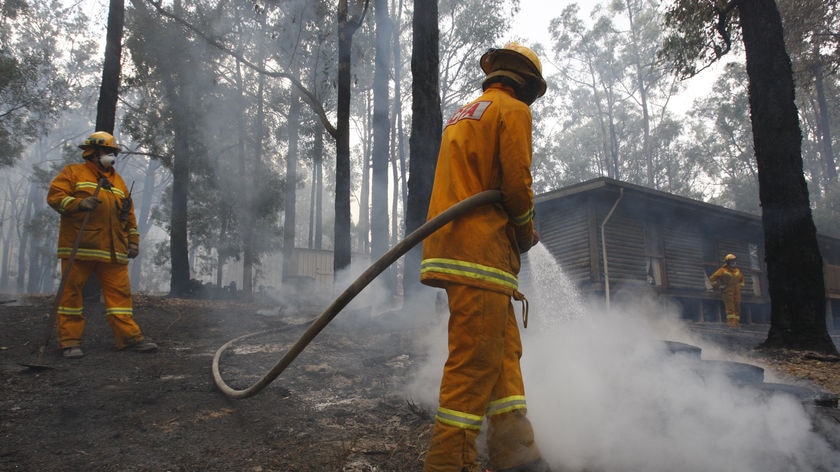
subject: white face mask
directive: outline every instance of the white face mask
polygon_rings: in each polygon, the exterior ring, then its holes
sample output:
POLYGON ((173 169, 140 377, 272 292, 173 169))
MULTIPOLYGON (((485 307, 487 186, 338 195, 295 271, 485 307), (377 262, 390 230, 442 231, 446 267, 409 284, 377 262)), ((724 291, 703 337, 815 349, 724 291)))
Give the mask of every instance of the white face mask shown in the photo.
POLYGON ((99 161, 101 165, 104 169, 108 169, 112 167, 115 161, 116 157, 115 155, 111 153, 112 154, 107 154, 100 156, 99 161))

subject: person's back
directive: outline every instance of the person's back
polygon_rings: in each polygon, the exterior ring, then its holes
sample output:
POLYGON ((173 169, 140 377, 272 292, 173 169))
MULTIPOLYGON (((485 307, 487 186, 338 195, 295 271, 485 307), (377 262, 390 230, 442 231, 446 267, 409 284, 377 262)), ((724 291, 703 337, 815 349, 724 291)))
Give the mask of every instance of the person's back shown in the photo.
POLYGON ((729 327, 736 328, 740 326, 740 316, 741 288, 744 284, 744 277, 742 272, 736 265, 736 256, 733 254, 727 254, 724 259, 724 265, 715 271, 709 278, 710 283, 714 289, 720 291, 726 314, 726 322, 729 327))
POLYGON ((482 207, 442 228, 424 241, 421 281, 437 287, 448 280, 512 294, 515 289, 514 281, 519 270, 520 245, 530 247, 533 225, 532 218, 533 198, 530 169, 531 157, 531 113, 528 106, 516 98, 512 89, 499 83, 492 83, 478 99, 464 106, 449 120, 443 134, 429 209, 430 219, 460 201, 488 189, 500 189, 505 198, 500 204, 482 207), (486 272, 454 274, 440 266, 450 264, 476 264, 504 272, 497 277, 487 276, 486 272), (511 225, 518 216, 525 224, 511 225))

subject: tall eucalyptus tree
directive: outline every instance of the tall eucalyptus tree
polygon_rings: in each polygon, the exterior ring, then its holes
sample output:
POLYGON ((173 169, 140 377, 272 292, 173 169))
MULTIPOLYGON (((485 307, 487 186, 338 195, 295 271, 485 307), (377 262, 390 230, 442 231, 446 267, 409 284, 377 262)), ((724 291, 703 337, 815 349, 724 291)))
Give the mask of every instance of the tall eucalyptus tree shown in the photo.
MULTIPOLYGON (((414 0, 411 67, 412 75, 412 120, 409 144, 411 158, 409 162, 408 196, 406 204, 406 235, 424 224, 427 214, 443 122, 441 111, 441 100, 439 92, 439 45, 438 0, 414 0)), ((409 299, 419 292, 420 248, 415 248, 405 256, 404 292, 409 299)))
POLYGON ((599 5, 593 9, 588 19, 581 17, 578 4, 569 5, 550 25, 554 63, 559 67, 558 88, 560 103, 554 111, 555 118, 563 123, 556 132, 560 137, 549 140, 548 149, 538 151, 538 166, 571 174, 558 180, 567 182, 602 175, 669 191, 685 191, 680 179, 686 176, 686 170, 677 160, 677 138, 682 130, 668 107, 680 86, 667 74, 667 64, 657 56, 663 34, 656 2, 649 0, 621 0, 599 5))

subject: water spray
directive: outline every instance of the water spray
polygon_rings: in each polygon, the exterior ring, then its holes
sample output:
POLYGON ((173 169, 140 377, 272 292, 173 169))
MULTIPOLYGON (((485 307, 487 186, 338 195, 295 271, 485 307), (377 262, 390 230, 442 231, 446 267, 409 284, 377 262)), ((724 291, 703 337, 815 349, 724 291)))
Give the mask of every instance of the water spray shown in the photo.
POLYGON ((478 207, 501 201, 501 192, 494 190, 487 190, 474 195, 454 205, 427 222, 407 236, 365 270, 345 291, 341 293, 323 313, 313 320, 309 327, 289 350, 267 373, 251 386, 244 389, 235 389, 226 384, 220 375, 219 360, 226 349, 240 341, 276 330, 270 330, 251 333, 230 340, 217 350, 212 361, 212 373, 216 385, 226 395, 233 398, 246 398, 255 395, 277 378, 320 332, 371 282, 382 272, 413 247, 443 226, 458 217, 478 207))

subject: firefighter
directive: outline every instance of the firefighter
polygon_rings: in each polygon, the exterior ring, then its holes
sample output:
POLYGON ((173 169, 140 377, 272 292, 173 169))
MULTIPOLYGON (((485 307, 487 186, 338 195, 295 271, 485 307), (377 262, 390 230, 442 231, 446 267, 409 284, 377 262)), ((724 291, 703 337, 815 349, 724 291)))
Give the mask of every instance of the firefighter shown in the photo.
POLYGON ((485 75, 482 85, 484 93, 477 99, 461 107, 447 122, 442 137, 428 214, 429 219, 462 200, 485 190, 498 189, 503 195, 501 203, 484 206, 446 225, 425 240, 423 246, 420 278, 424 284, 445 289, 450 313, 448 325, 449 351, 440 388, 439 404, 423 472, 470 472, 478 470, 476 440, 485 418, 488 422, 487 447, 490 465, 493 471, 545 472, 549 470, 534 439, 532 427, 527 417, 524 386, 519 363, 522 351, 520 335, 511 298, 525 301, 518 289, 519 257, 539 241, 533 224, 534 201, 530 168, 532 156, 532 116, 529 106, 547 90, 539 59, 532 50, 517 43, 509 43, 502 48, 490 49, 479 60, 485 75))
POLYGON ((741 290, 744 285, 744 277, 741 271, 737 266, 737 257, 733 254, 727 254, 724 258, 724 265, 713 273, 709 278, 712 288, 720 292, 725 307, 727 327, 736 328, 740 327, 740 316, 741 290))
POLYGON ((139 235, 130 194, 122 178, 113 168, 119 149, 117 141, 110 133, 98 131, 90 135, 80 146, 84 162, 66 165, 52 180, 46 202, 61 215, 58 240, 58 256, 61 260, 62 274, 66 281, 59 299, 57 315, 58 340, 65 358, 78 358, 84 355, 81 347, 85 321, 83 310, 83 287, 91 274, 95 274, 100 284, 106 308, 106 317, 116 339, 116 348, 142 352, 151 352, 157 350, 157 345, 146 339, 133 318, 133 307, 128 272, 129 259, 136 257, 139 251, 139 235), (67 265, 72 254, 72 266, 67 265))

